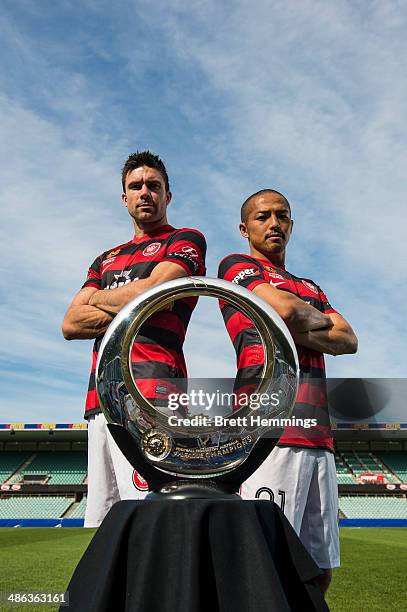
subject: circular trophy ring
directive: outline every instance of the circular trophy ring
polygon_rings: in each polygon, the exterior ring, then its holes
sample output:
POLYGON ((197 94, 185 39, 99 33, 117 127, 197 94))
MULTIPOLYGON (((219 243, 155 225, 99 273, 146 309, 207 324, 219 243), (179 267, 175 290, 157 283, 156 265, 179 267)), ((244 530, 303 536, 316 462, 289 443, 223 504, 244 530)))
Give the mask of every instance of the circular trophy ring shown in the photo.
MULTIPOLYGON (((276 355, 275 342, 282 348, 285 359, 295 373, 297 386, 299 370, 297 352, 290 333, 284 322, 275 310, 263 300, 245 288, 221 279, 205 277, 184 277, 163 283, 143 292, 126 305, 115 317, 108 328, 100 346, 96 368, 96 387, 102 409, 109 422, 117 422, 117 416, 111 406, 107 381, 121 377, 126 389, 141 410, 154 419, 156 431, 161 426, 168 428, 168 417, 160 412, 142 395, 135 382, 131 366, 130 356, 134 340, 141 327, 150 316, 169 305, 175 300, 190 297, 209 296, 224 300, 233 305, 254 323, 259 333, 264 351, 264 364, 260 383, 256 393, 260 394, 267 388, 268 382, 273 376, 276 355), (120 365, 114 376, 108 366, 119 357, 120 365)), ((190 435, 203 434, 212 432, 214 427, 184 427, 179 426, 176 431, 190 435)), ((250 409, 245 405, 233 413, 233 417, 246 415, 250 409)))

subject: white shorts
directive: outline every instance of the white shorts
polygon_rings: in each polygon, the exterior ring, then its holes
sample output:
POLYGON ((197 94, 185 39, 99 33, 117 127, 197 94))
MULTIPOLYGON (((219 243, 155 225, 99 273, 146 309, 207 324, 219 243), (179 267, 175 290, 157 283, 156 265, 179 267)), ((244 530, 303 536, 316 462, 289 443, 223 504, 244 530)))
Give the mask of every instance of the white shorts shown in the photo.
POLYGON ((148 492, 145 481, 140 477, 124 456, 116 444, 107 427, 107 421, 102 413, 90 416, 88 423, 88 492, 84 527, 98 527, 114 503, 126 499, 132 499, 139 500, 144 498, 148 492))
POLYGON ((320 569, 334 568, 340 566, 338 518, 338 491, 334 456, 330 451, 295 447, 275 447, 268 457, 250 478, 242 484, 241 493, 242 499, 269 499, 276 502, 282 509, 306 548, 320 569))

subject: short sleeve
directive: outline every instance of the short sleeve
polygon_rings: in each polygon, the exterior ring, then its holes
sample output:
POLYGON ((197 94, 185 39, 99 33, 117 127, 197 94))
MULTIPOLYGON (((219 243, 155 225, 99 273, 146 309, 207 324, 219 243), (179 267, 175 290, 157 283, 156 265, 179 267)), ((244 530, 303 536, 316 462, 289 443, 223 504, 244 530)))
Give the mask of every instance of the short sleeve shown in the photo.
POLYGON ((326 295, 319 286, 318 289, 318 293, 320 301, 321 302, 324 314, 329 314, 338 312, 332 307, 326 295))
POLYGON ((102 256, 97 257, 88 270, 86 279, 83 285, 82 284, 82 289, 88 287, 94 287, 97 289, 101 289, 101 272, 102 256))
POLYGON ((218 277, 231 282, 242 286, 252 291, 256 286, 267 282, 264 277, 263 272, 259 264, 252 257, 241 255, 229 255, 223 259, 219 266, 218 273, 218 277))
POLYGON ((180 265, 184 268, 188 275, 204 275, 206 271, 205 265, 206 247, 206 241, 202 233, 196 230, 186 228, 178 231, 174 234, 169 243, 166 254, 162 261, 167 261, 176 263, 180 265))

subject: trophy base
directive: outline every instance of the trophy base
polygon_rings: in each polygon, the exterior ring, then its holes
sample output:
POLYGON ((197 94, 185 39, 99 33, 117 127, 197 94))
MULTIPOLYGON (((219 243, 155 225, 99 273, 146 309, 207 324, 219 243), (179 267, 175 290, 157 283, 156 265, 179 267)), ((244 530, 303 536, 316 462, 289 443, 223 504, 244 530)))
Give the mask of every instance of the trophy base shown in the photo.
POLYGON ((195 479, 187 479, 180 474, 178 477, 160 470, 144 456, 131 433, 124 426, 109 422, 107 426, 115 442, 131 465, 139 472, 148 483, 149 489, 153 492, 148 497, 155 500, 153 493, 160 495, 155 499, 163 499, 171 495, 176 499, 196 498, 241 499, 235 494, 239 489, 240 485, 251 476, 266 458, 275 446, 279 438, 262 438, 258 440, 250 453, 250 460, 245 461, 237 467, 219 476, 214 474, 214 479, 199 478, 195 479), (181 485, 185 492, 191 488, 191 495, 184 495, 178 489, 181 485))
POLYGON ((234 493, 228 493, 212 481, 206 481, 202 479, 197 482, 192 482, 184 480, 174 481, 165 485, 158 491, 149 493, 145 498, 149 500, 164 500, 171 499, 175 500, 198 499, 228 499, 241 500, 240 496, 234 493))

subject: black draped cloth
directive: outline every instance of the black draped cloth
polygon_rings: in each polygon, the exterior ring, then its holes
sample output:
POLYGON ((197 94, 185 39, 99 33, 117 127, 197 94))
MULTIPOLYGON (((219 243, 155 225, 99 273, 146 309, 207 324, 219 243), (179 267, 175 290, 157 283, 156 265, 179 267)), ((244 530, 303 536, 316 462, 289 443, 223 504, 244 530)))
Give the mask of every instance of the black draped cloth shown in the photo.
POLYGON ((79 563, 68 586, 69 609, 78 612, 124 611, 129 612, 289 612, 328 611, 327 606, 319 589, 314 580, 321 573, 305 549, 280 509, 270 501, 246 501, 231 498, 216 500, 211 499, 123 501, 115 504, 99 528, 79 563))

